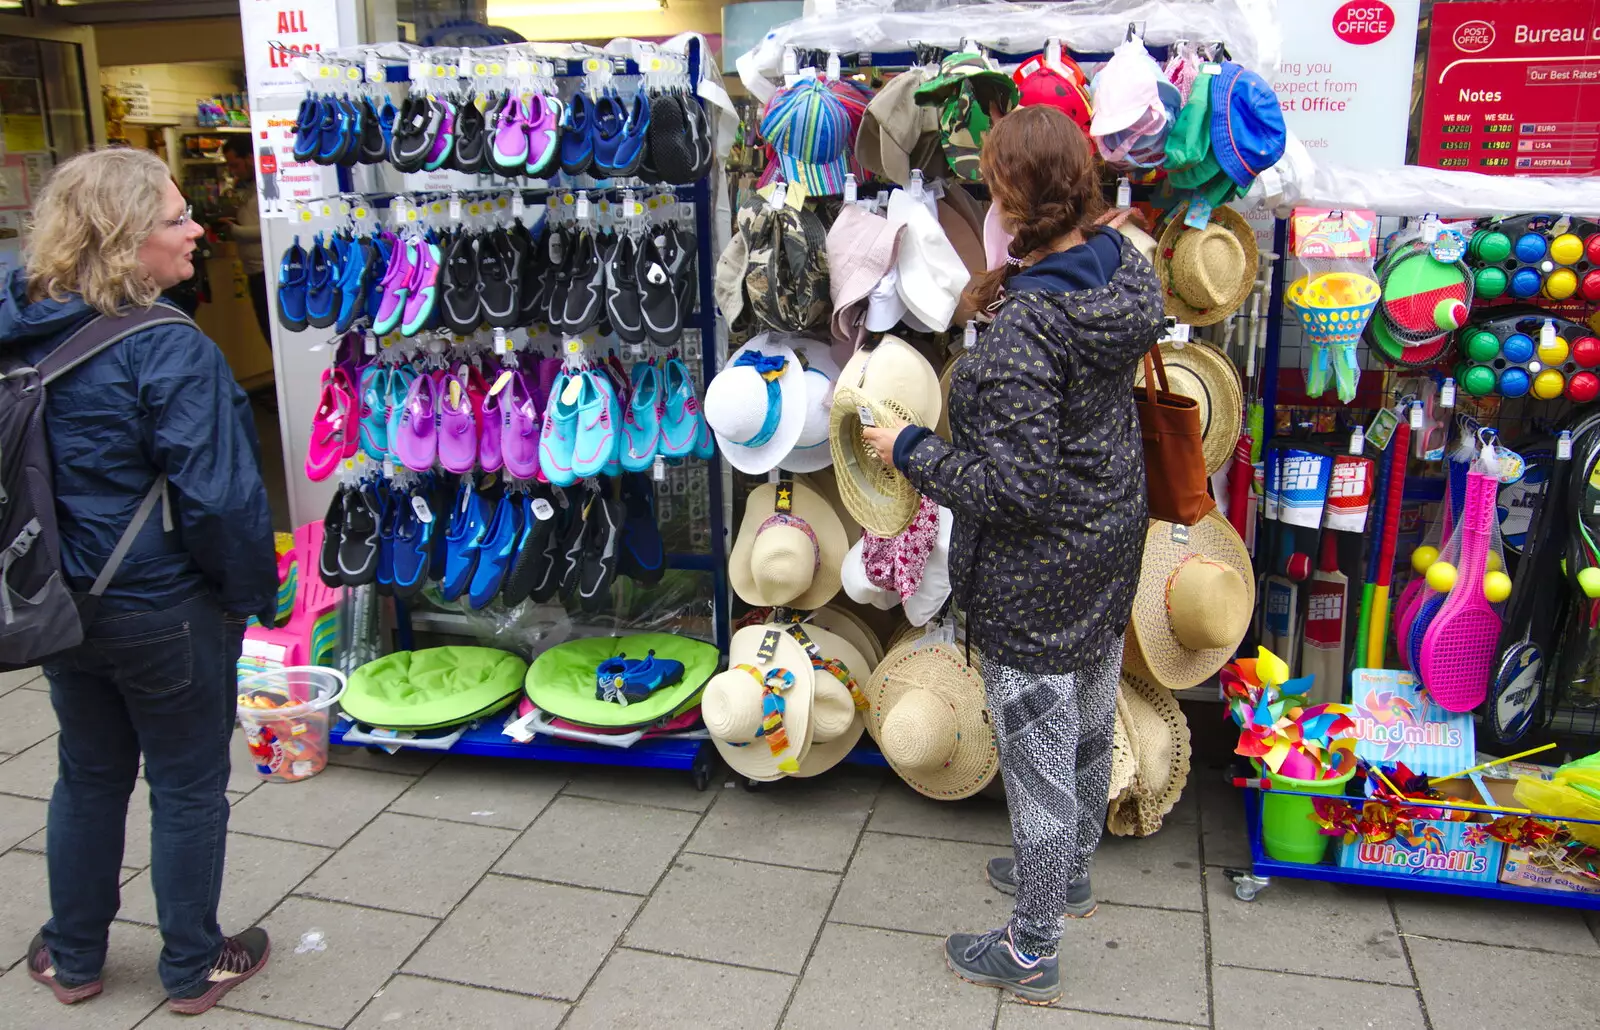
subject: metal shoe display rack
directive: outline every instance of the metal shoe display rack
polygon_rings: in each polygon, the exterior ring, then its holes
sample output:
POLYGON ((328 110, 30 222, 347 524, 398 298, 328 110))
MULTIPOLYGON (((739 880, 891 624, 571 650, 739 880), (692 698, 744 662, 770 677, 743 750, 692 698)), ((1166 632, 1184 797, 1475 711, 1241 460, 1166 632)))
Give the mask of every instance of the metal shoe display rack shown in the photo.
MULTIPOLYGON (((536 734, 530 743, 519 743, 502 734, 503 712, 450 736, 407 740, 359 730, 346 719, 330 730, 330 743, 392 750, 401 747, 487 757, 686 770, 698 789, 706 789, 717 765, 715 751, 708 739, 643 739, 629 747, 589 744, 536 734)), ((709 175, 674 191, 687 196, 694 213, 697 267, 697 313, 684 319, 683 355, 692 372, 699 372, 699 397, 720 363, 713 284, 715 264, 712 227, 714 206, 709 175), (698 354, 690 350, 691 332, 699 337, 698 354)), ((713 582, 713 620, 715 643, 725 656, 731 634, 723 496, 724 474, 716 455, 704 463, 708 494, 709 544, 708 553, 667 553, 666 569, 710 574, 713 582)), ((398 649, 411 650, 415 631, 430 622, 444 633, 462 634, 461 618, 413 610, 405 601, 395 597, 395 639, 398 649)), ((394 64, 393 53, 407 53, 415 48, 393 44, 353 48, 370 75, 376 60, 388 84, 410 82, 409 63, 394 64)), ((554 187, 506 182, 487 191, 493 193, 550 194, 554 187)), ((698 83, 703 55, 698 41, 690 41, 687 56, 689 82, 698 83)), ((613 61, 618 75, 640 75, 636 61, 594 51, 594 55, 613 61)), ((584 60, 556 61, 565 71, 556 78, 584 78, 584 60)), ((366 194, 363 199, 371 208, 387 210, 399 194, 366 194)), ((356 193, 350 168, 336 169, 341 193, 356 193)), ((370 586, 351 593, 372 593, 370 586)))

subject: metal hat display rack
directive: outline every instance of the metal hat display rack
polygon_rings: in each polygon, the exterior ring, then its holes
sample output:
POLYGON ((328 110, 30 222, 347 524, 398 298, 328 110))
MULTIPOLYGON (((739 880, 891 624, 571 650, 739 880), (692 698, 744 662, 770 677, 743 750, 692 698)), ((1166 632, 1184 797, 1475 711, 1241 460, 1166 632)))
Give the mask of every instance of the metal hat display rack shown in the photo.
MULTIPOLYGON (((710 739, 646 738, 626 747, 581 743, 537 734, 523 744, 503 734, 497 718, 437 739, 405 739, 376 730, 363 730, 344 719, 330 731, 330 743, 393 749, 404 747, 486 757, 687 770, 697 788, 706 790, 717 764, 710 739)), ((695 89, 706 56, 698 39, 690 39, 686 54, 669 54, 648 43, 637 43, 627 56, 581 44, 545 43, 476 48, 448 48, 465 75, 485 62, 529 60, 543 61, 558 79, 591 76, 602 67, 609 74, 636 76, 659 55, 685 61, 691 96, 703 104, 695 89)), ((438 67, 443 51, 390 42, 296 56, 302 76, 314 87, 320 82, 374 85, 415 81, 423 68, 438 67)), ((698 386, 701 397, 720 360, 713 286, 713 204, 709 174, 684 187, 673 187, 692 206, 696 240, 698 311, 683 327, 698 331, 703 382, 698 386)), ((726 655, 731 631, 721 462, 715 455, 707 461, 709 554, 668 553, 667 569, 710 574, 713 580, 714 634, 719 651, 726 655)), ((491 197, 535 195, 568 192, 567 187, 504 184, 483 191, 358 193, 351 168, 337 167, 341 206, 358 197, 370 208, 385 210, 397 202, 414 206, 447 198, 452 205, 491 197)), ((401 650, 412 649, 414 614, 403 600, 395 598, 396 642, 401 650)), ((650 187, 634 186, 642 196, 650 187)))

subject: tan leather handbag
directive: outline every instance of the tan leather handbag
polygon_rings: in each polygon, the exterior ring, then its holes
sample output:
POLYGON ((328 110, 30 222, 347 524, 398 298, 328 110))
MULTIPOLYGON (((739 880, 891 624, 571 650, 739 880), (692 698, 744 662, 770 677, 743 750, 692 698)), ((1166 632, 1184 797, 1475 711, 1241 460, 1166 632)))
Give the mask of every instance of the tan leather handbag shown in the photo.
POLYGON ((1146 468, 1149 517, 1184 525, 1194 525, 1216 506, 1209 494, 1205 460, 1202 448, 1203 436, 1198 403, 1196 399, 1171 391, 1158 345, 1144 356, 1144 385, 1133 390, 1140 421, 1146 468))

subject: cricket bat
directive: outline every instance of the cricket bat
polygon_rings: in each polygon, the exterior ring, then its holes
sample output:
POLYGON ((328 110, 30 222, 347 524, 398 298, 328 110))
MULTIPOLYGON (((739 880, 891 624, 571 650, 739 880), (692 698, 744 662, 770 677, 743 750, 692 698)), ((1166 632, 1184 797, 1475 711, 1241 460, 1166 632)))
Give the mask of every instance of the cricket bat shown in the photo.
POLYGON ((1272 573, 1265 577, 1263 584, 1262 625, 1261 644, 1284 661, 1289 667, 1291 677, 1295 676, 1296 626, 1296 616, 1298 604, 1298 586, 1283 570, 1293 551, 1293 534, 1289 527, 1280 525, 1277 529, 1279 554, 1272 573))
POLYGON ((1319 565, 1310 582, 1307 612, 1303 633, 1300 676, 1315 676, 1309 699, 1314 703, 1343 701, 1343 671, 1345 663, 1345 619, 1348 591, 1347 577, 1339 571, 1336 536, 1333 531, 1325 531, 1319 565))

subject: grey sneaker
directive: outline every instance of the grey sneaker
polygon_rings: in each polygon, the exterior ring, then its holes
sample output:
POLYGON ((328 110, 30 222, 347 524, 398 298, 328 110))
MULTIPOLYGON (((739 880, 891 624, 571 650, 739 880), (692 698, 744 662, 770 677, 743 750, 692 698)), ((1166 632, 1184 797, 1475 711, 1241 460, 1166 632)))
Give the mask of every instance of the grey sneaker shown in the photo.
POLYGON ((947 937, 945 947, 948 967, 960 978, 974 984, 997 987, 1010 992, 1028 1004, 1047 1005, 1059 998, 1062 993, 1057 955, 1026 957, 1015 947, 1008 926, 979 935, 957 934, 947 937))
MULTIPOLYGON (((1097 904, 1094 900, 1089 874, 1085 874, 1069 886, 1065 915, 1070 918, 1088 918, 1097 911, 1097 904)), ((1015 862, 1013 858, 997 857, 989 860, 986 869, 986 878, 991 885, 1004 894, 1016 895, 1015 862)))

